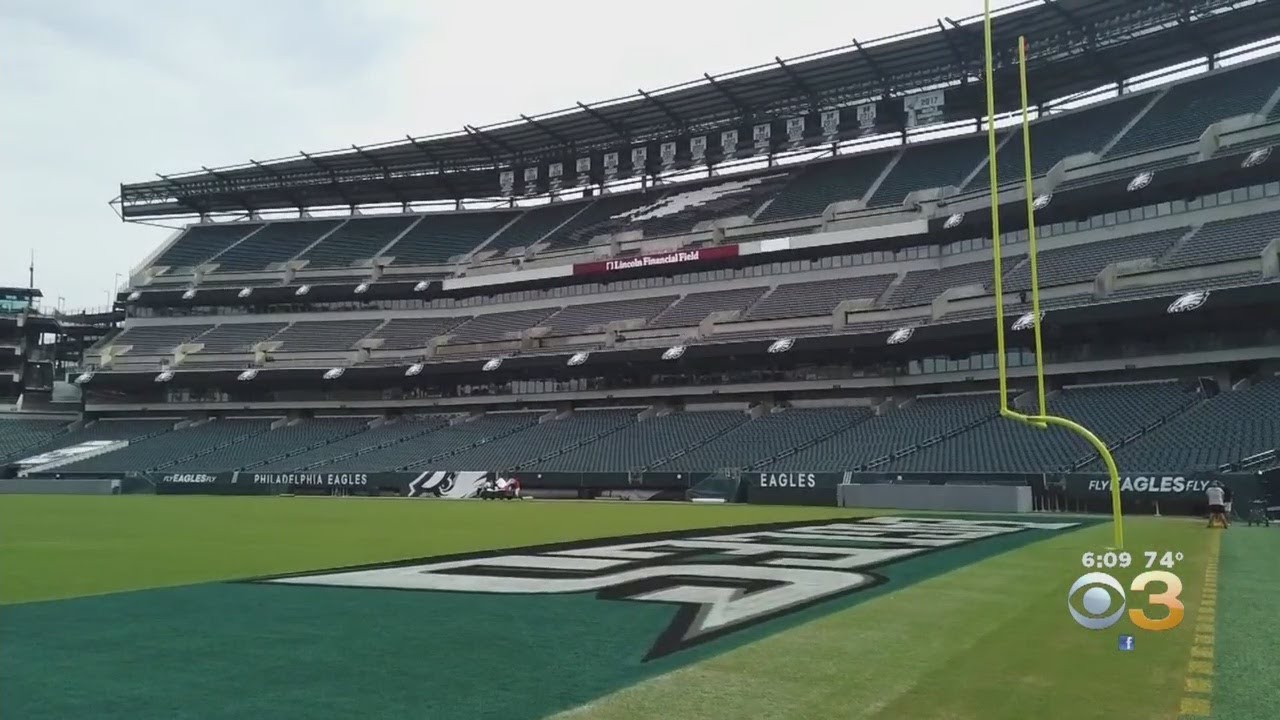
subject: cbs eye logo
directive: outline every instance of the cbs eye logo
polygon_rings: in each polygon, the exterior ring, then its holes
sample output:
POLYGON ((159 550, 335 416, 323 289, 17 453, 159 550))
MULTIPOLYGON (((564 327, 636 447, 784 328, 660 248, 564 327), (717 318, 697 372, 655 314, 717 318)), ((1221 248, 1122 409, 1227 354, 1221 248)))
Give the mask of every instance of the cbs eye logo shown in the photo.
MULTIPOLYGON (((1080 626, 1092 630, 1103 630, 1115 625, 1125 613, 1127 602, 1125 589, 1117 579, 1107 573, 1091 572, 1081 576, 1073 583, 1069 592, 1067 606, 1072 617, 1080 626), (1083 610, 1077 609, 1075 599, 1081 589, 1079 604, 1083 610)), ((1148 571, 1139 575, 1130 583, 1129 591, 1136 593, 1148 592, 1148 587, 1153 583, 1163 585, 1163 592, 1151 592, 1147 599, 1150 604, 1167 608, 1168 615, 1152 619, 1143 608, 1129 608, 1128 613, 1130 621, 1140 629, 1157 632, 1170 630, 1180 625, 1185 615, 1185 607, 1179 598, 1183 588, 1180 578, 1172 573, 1164 571, 1148 571)))

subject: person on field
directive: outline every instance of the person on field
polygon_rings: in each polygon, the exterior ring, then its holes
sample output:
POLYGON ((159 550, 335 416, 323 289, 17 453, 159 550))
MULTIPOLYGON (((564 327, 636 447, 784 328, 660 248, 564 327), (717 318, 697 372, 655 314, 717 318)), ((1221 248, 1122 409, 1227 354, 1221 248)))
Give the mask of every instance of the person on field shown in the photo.
POLYGON ((1229 519, 1233 518, 1233 495, 1229 486, 1223 485, 1224 511, 1225 516, 1229 519))
POLYGON ((1208 527, 1211 528, 1215 526, 1215 520, 1220 521, 1222 528, 1226 529, 1229 525, 1226 513, 1224 491, 1220 484, 1216 481, 1206 489, 1206 494, 1208 501, 1209 520, 1208 527))

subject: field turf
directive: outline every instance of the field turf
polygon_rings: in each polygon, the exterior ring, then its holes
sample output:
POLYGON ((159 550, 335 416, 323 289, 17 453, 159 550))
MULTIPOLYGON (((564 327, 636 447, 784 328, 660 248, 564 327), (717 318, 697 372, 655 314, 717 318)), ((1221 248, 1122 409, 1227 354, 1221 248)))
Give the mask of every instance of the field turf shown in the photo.
MULTIPOLYGON (((1162 634, 1138 630, 1126 621, 1096 633, 1076 626, 1063 606, 1085 551, 1102 551, 1111 541, 1107 522, 1031 538, 997 538, 888 566, 886 584, 652 663, 641 663, 637 652, 671 619, 661 604, 597 600, 594 596, 530 597, 293 587, 229 582, 246 578, 485 550, 699 528, 850 518, 865 514, 826 508, 555 502, 505 503, 214 497, 8 497, 0 498, 0 713, 5 718, 454 718, 917 718, 943 720, 1215 717, 1236 720, 1277 717, 1280 657, 1271 605, 1280 583, 1280 530, 1237 526, 1223 534, 1186 519, 1129 518, 1127 550, 1179 551, 1187 617, 1180 627, 1162 634), (1116 649, 1120 632, 1136 636, 1132 653, 1116 649)), ((1137 568, 1113 573, 1126 584, 1137 568)))

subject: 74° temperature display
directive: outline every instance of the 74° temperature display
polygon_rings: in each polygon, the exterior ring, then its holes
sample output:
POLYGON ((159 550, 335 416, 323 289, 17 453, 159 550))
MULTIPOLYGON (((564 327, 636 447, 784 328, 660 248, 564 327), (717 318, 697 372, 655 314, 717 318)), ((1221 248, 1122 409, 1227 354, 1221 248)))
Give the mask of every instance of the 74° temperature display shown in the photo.
MULTIPOLYGON (((1126 551, 1107 551, 1103 552, 1085 552, 1082 557, 1082 566, 1086 568, 1126 569, 1134 565, 1134 558, 1132 554, 1126 551)), ((1165 568, 1171 569, 1184 559, 1184 553, 1173 551, 1146 551, 1142 553, 1145 568, 1150 569, 1158 565, 1165 568)))

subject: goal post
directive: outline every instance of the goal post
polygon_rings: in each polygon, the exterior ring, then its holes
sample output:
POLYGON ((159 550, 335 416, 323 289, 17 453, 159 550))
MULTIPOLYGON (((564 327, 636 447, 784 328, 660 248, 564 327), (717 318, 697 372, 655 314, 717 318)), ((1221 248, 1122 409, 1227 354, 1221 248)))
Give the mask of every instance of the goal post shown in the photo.
POLYGON ((1034 184, 1030 136, 1029 95, 1026 65, 1026 38, 1018 38, 1018 63, 1021 91, 1022 142, 1024 149, 1024 177, 1029 244, 1028 257, 1031 284, 1033 337, 1037 391, 1037 410, 1035 415, 1023 414, 1009 407, 1008 392, 1008 361, 1006 348, 1003 273, 999 199, 999 177, 997 163, 997 145, 991 0, 984 0, 985 76, 987 103, 988 159, 993 247, 993 277, 1001 416, 1040 429, 1056 426, 1072 431, 1090 443, 1104 461, 1111 480, 1110 484, 1115 548, 1122 549, 1124 537, 1118 468, 1108 447, 1097 435, 1075 421, 1048 414, 1043 356, 1034 184))

